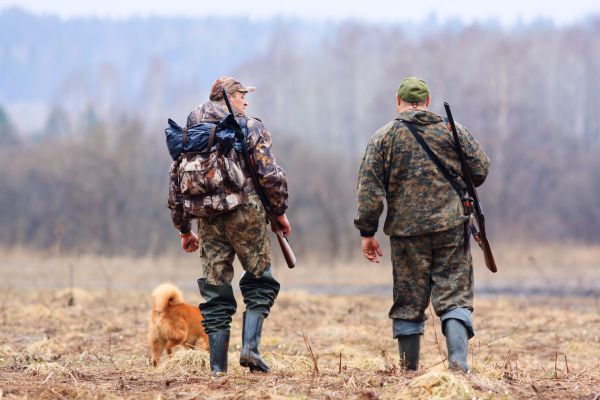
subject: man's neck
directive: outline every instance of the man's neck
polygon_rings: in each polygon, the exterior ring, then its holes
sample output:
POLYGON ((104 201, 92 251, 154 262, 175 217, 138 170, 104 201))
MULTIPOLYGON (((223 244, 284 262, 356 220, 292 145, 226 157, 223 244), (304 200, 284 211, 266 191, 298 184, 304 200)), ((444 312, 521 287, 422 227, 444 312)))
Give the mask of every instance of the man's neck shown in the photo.
POLYGON ((414 107, 412 105, 408 105, 408 106, 399 107, 398 109, 398 113, 401 113, 407 111, 427 111, 427 108, 422 106, 418 106, 414 107))

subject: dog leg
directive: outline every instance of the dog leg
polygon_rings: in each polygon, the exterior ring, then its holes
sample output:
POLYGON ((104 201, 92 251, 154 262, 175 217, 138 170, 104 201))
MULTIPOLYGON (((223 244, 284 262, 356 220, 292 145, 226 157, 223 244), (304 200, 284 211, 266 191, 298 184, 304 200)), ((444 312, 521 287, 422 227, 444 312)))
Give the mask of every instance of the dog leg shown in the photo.
POLYGON ((196 341, 193 346, 193 347, 197 349, 201 349, 205 351, 209 351, 209 346, 207 338, 208 337, 200 336, 196 341))
POLYGON ((165 342, 159 338, 156 338, 152 343, 152 363, 153 367, 157 367, 159 362, 159 360, 164 350, 165 346, 165 342))
POLYGON ((176 346, 181 344, 183 342, 178 340, 177 341, 171 339, 167 341, 166 346, 166 350, 169 357, 172 355, 173 349, 176 346))

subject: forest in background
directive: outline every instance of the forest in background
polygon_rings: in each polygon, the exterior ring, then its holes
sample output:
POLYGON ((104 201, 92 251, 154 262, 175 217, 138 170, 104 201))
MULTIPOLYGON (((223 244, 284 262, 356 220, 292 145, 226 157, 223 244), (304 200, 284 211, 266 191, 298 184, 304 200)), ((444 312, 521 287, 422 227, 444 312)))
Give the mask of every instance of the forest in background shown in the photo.
MULTIPOLYGON (((456 119, 467 126, 483 145, 492 161, 492 172, 480 192, 491 237, 494 241, 549 242, 596 244, 600 242, 600 17, 559 29, 545 22, 503 30, 493 25, 438 24, 433 26, 396 24, 383 26, 354 22, 319 25, 281 20, 242 24, 238 20, 182 21, 163 19, 122 22, 96 20, 90 25, 84 20, 63 21, 46 17, 29 26, 27 36, 14 34, 25 27, 0 23, 0 214, 0 246, 51 249, 59 242, 64 251, 79 253, 153 255, 177 251, 178 240, 166 209, 168 158, 163 131, 169 116, 183 123, 189 111, 207 98, 208 87, 218 75, 233 75, 258 88, 249 97, 249 114, 260 117, 273 134, 275 154, 288 174, 291 197, 289 215, 294 231, 291 241, 299 256, 315 255, 343 260, 356 256, 359 236, 352 223, 355 210, 355 182, 362 153, 371 134, 395 116, 394 93, 403 76, 422 76, 431 86, 433 111, 441 113, 443 100, 451 104, 456 119), (27 102, 44 107, 42 128, 27 130, 27 121, 13 111, 27 102), (218 39, 199 40, 217 29, 225 29, 218 39), (120 52, 127 60, 115 56, 115 43, 120 43, 120 52), (78 26, 87 34, 72 37, 78 26), (48 89, 35 91, 41 81, 48 89)), ((0 15, 0 21, 21 19, 35 18, 14 10, 0 15)))

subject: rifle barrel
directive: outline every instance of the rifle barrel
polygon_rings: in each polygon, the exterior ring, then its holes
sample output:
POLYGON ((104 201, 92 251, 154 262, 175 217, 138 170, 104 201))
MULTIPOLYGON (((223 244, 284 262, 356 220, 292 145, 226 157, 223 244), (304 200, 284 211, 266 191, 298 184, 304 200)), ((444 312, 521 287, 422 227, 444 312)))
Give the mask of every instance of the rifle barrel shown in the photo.
POLYGON ((480 246, 483 250, 486 267, 492 272, 497 272, 497 268, 486 233, 484 216, 475 186, 472 179, 470 168, 466 161, 466 157, 462 148, 456 127, 449 104, 444 101, 444 106, 452 132, 455 143, 455 147, 458 154, 461 166, 463 180, 467 187, 467 192, 473 199, 475 211, 475 218, 479 227, 480 241, 480 246))
POLYGON ((235 124, 234 129, 240 134, 241 138, 242 157, 247 165, 247 169, 254 184, 257 193, 265 210, 269 222, 278 228, 276 233, 279 244, 287 264, 290 269, 295 267, 296 263, 296 258, 287 239, 283 235, 279 224, 273 212, 267 197, 262 186, 261 186, 255 169, 249 155, 245 140, 245 136, 241 128, 235 119, 235 116, 226 91, 222 87, 222 94, 230 114, 227 118, 232 118, 232 124, 235 124))
POLYGON ((235 116, 227 94, 224 88, 222 88, 222 94, 224 98, 226 105, 228 109, 229 113, 235 116))

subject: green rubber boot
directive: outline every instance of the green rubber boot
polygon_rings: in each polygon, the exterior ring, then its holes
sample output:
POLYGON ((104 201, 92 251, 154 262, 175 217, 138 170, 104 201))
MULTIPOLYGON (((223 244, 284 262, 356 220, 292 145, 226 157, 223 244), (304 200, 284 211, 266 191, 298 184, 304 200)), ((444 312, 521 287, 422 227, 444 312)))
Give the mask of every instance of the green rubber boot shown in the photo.
POLYGON ((445 323, 445 333, 448 351, 448 359, 449 369, 455 371, 461 371, 467 373, 469 370, 469 366, 467 362, 467 355, 468 347, 467 343, 468 339, 468 334, 467 329, 461 321, 456 319, 448 319, 445 323))

